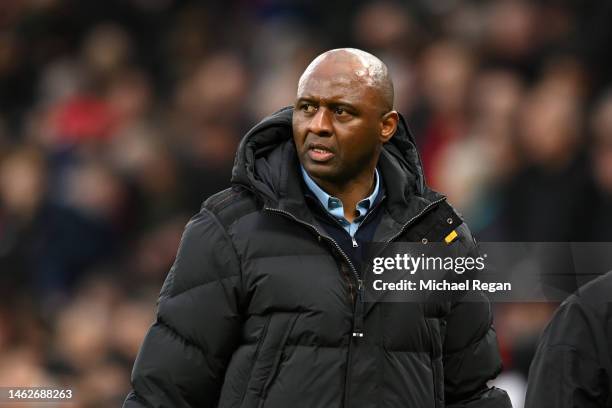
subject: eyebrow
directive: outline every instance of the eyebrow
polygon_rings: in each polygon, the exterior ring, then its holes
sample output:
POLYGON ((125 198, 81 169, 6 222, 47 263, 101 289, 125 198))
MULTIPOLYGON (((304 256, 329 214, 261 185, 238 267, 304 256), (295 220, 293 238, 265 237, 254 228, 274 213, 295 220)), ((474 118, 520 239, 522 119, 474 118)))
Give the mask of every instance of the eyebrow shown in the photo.
MULTIPOLYGON (((339 99, 341 100, 333 100, 336 97, 332 97, 331 100, 323 104, 332 107, 336 107, 341 106, 350 108, 356 110, 359 108, 354 104, 345 100, 339 99)), ((303 102, 315 102, 320 105, 321 98, 317 98, 309 95, 300 97, 296 100, 296 104, 303 102)))

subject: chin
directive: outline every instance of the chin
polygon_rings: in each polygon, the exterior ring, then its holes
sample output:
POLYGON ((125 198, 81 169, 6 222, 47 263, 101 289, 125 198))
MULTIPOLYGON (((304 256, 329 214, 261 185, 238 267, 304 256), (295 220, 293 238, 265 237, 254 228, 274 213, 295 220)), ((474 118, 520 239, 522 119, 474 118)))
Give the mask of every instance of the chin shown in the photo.
POLYGON ((319 177, 325 176, 328 172, 327 169, 323 168, 324 167, 319 165, 313 164, 305 164, 304 167, 308 173, 312 176, 319 177))
POLYGON ((310 176, 316 178, 323 180, 330 181, 334 180, 337 172, 328 164, 322 164, 309 162, 304 164, 303 163, 304 167, 310 176))

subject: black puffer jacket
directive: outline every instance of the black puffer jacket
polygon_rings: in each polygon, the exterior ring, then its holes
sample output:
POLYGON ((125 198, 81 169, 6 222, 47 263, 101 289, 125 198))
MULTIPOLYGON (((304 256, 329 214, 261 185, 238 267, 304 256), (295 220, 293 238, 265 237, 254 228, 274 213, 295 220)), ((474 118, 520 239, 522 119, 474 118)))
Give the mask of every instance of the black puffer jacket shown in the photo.
POLYGON ((544 332, 530 368, 527 394, 525 408, 612 408, 612 271, 583 286, 573 295, 563 302, 554 315, 544 332))
MULTIPOLYGON (((304 201, 291 129, 292 109, 286 108, 259 123, 245 136, 238 151, 232 177, 234 187, 207 199, 198 215, 187 224, 175 262, 165 282, 159 298, 156 321, 147 334, 135 364, 132 377, 133 389, 123 407, 318 408, 345 408, 511 407, 504 391, 487 388, 486 383, 502 369, 488 302, 441 304, 428 312, 419 303, 370 303, 355 305, 356 274, 347 257, 314 218, 304 201), (355 321, 362 321, 365 337, 352 337, 355 321)), ((390 143, 386 144, 378 166, 386 187, 383 213, 374 241, 439 241, 461 222, 443 197, 425 187, 416 147, 403 122, 390 143), (457 221, 449 226, 448 218, 457 221)), ((454 243, 474 251, 474 243, 465 225, 460 226, 461 238, 454 243)))

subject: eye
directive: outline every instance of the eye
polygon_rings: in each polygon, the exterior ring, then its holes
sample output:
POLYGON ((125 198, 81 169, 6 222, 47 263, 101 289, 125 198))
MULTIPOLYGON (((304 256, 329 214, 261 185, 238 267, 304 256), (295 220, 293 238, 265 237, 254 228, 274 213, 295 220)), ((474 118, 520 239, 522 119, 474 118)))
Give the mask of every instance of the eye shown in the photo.
POLYGON ((316 112, 317 108, 315 105, 309 103, 305 103, 300 106, 301 111, 308 114, 312 114, 316 112))
POLYGON ((348 120, 354 116, 354 114, 346 109, 347 108, 339 107, 335 107, 334 110, 334 114, 340 119, 344 120, 348 120))

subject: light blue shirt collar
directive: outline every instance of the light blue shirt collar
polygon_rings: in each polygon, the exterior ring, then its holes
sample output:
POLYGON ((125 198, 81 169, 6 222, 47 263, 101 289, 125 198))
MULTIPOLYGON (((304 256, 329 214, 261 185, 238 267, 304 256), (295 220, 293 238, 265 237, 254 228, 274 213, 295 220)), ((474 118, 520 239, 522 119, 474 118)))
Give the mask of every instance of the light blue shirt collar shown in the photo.
POLYGON ((380 183, 378 170, 375 168, 375 185, 372 194, 357 203, 356 210, 360 213, 351 224, 344 216, 344 211, 343 204, 340 199, 331 196, 318 186, 314 180, 309 175, 302 165, 301 168, 302 173, 305 183, 327 211, 331 215, 340 222, 349 235, 353 237, 368 211, 372 206, 376 199, 379 191, 380 183))

